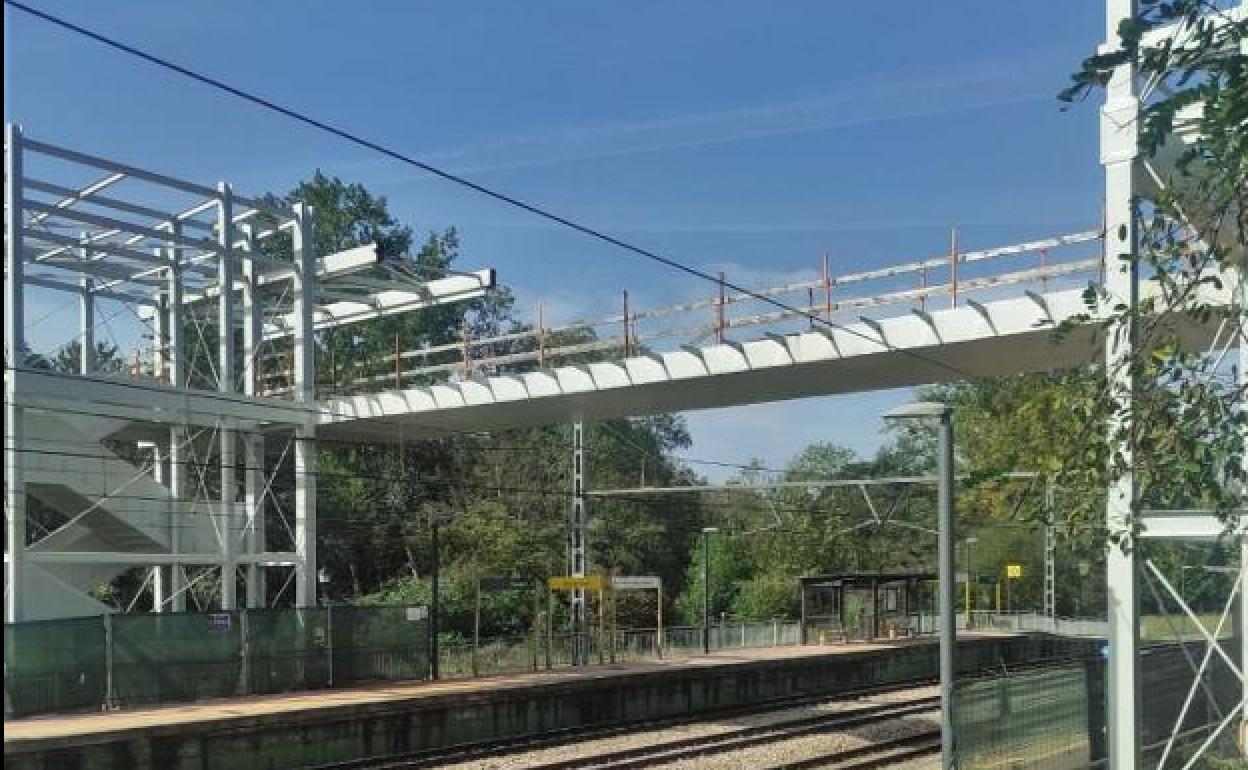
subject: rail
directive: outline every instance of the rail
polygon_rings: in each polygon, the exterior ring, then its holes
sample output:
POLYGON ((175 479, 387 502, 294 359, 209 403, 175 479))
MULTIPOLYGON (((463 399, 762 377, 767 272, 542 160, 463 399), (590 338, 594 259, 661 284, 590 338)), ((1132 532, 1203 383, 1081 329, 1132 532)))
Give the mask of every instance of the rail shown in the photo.
MULTIPOLYGON (((327 361, 319 388, 323 395, 348 394, 429 384, 454 377, 464 380, 483 375, 539 370, 580 361, 646 355, 707 341, 732 345, 731 333, 755 330, 764 335, 816 326, 815 320, 850 322, 904 305, 921 314, 933 309, 936 299, 947 298, 951 307, 978 302, 972 297, 1011 288, 1044 293, 1083 274, 1098 279, 1104 268, 1103 231, 1099 228, 1021 243, 976 250, 959 250, 956 237, 948 254, 849 274, 833 275, 826 257, 816 278, 742 292, 729 292, 723 273, 714 296, 648 309, 633 308, 628 290, 622 292, 619 313, 549 326, 544 307, 539 305, 536 321, 513 332, 473 337, 465 320, 458 340, 412 349, 399 333, 385 351, 353 361, 327 361), (758 298, 782 301, 792 309, 776 309, 758 298)), ((288 375, 275 371, 265 376, 271 393, 277 393, 288 375)))

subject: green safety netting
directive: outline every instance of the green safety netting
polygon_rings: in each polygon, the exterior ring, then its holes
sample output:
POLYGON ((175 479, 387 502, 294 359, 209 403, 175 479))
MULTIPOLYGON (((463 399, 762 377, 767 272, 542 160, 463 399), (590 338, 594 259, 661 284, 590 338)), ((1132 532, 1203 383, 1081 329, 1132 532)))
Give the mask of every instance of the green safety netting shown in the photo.
POLYGON ((325 607, 287 610, 250 610, 246 612, 246 639, 248 679, 252 693, 274 693, 302 689, 313 689, 329 685, 329 648, 330 638, 328 616, 325 607))
POLYGON ((91 617, 9 624, 4 626, 4 680, 6 716, 20 716, 50 712, 100 708, 106 697, 106 641, 103 617, 91 617))
POLYGON ((190 700, 245 694, 246 686, 242 678, 242 631, 239 612, 220 612, 204 614, 169 613, 113 616, 113 683, 115 700, 122 705, 190 700))

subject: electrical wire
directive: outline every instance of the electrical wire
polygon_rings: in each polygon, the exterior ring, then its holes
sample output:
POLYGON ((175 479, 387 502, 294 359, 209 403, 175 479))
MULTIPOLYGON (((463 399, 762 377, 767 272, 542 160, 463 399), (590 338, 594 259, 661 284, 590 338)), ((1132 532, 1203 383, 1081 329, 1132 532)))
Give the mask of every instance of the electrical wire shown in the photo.
POLYGON ((204 74, 16 0, 4 0, 5 4, 32 16, 108 47, 324 132, 495 200, 690 276, 721 286, 830 329, 836 329, 962 377, 975 378, 974 374, 933 357, 893 345, 883 338, 878 339, 860 331, 726 280, 657 252, 634 244, 525 200, 502 192, 425 162, 372 140, 208 75, 204 74))

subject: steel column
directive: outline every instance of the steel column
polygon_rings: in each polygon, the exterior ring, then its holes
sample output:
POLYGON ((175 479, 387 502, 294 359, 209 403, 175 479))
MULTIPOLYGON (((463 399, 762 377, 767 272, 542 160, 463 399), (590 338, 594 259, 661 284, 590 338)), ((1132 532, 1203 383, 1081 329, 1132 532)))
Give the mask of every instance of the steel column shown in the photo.
MULTIPOLYGON (((253 397, 257 395, 261 375, 260 350, 263 326, 259 290, 257 262, 255 256, 257 247, 254 229, 249 223, 240 226, 243 236, 244 247, 240 254, 243 283, 242 302, 243 325, 242 334, 243 394, 253 397)), ((243 473, 245 522, 242 542, 244 553, 252 554, 266 550, 264 486, 264 434, 252 431, 243 437, 244 467, 243 473)), ((265 567, 252 561, 246 568, 246 607, 261 608, 266 605, 265 567)))
POLYGON ((938 548, 940 634, 939 667, 940 674, 942 766, 948 770, 955 766, 955 747, 953 729, 953 721, 956 642, 955 597, 956 588, 955 555, 954 470, 952 409, 941 414, 939 425, 938 474, 941 481, 938 488, 939 533, 938 548))
MULTIPOLYGON (((84 375, 91 374, 95 368, 95 337, 94 333, 95 321, 95 306, 93 292, 94 279, 87 273, 80 275, 79 310, 79 338, 80 343, 79 372, 84 375)), ((91 260, 90 248, 86 245, 89 233, 81 231, 80 236, 84 244, 79 252, 79 258, 85 263, 91 260)))
MULTIPOLYGON (((1110 547, 1107 557, 1107 583, 1109 634, 1108 689, 1107 693, 1108 747, 1111 770, 1135 768, 1139 760, 1139 623, 1138 568, 1131 536, 1137 490, 1130 469, 1110 482, 1107 507, 1107 526, 1110 532, 1125 533, 1126 539, 1110 547)), ((1138 306, 1138 238, 1133 201, 1138 142, 1138 103, 1134 62, 1127 61, 1115 67, 1106 88, 1106 99, 1100 115, 1100 159, 1105 171, 1106 260, 1104 284, 1113 301, 1127 303, 1133 314, 1138 306)), ((1130 370, 1136 342, 1136 325, 1130 317, 1125 328, 1108 334, 1105 365, 1109 385, 1124 408, 1110 426, 1111 432, 1131 426, 1135 388, 1130 370)), ((1136 0, 1106 0, 1106 39, 1102 53, 1120 50, 1119 25, 1133 21, 1137 14, 1136 0)), ((1118 447, 1130 468, 1133 461, 1131 446, 1118 447)))
MULTIPOLYGON (((292 233, 294 272, 292 283, 294 328, 292 336, 293 356, 293 391, 296 402, 307 403, 315 399, 315 349, 313 311, 316 299, 316 253, 311 209, 301 202, 294 205, 295 225, 292 233)), ((316 514, 316 484, 317 462, 314 428, 302 426, 295 431, 295 497, 296 605, 300 607, 316 606, 317 601, 316 514)))
MULTIPOLYGON (((187 386, 183 332, 184 328, 182 273, 181 269, 182 249, 178 244, 181 228, 180 222, 175 219, 169 222, 171 239, 167 247, 167 299, 163 312, 167 314, 165 325, 167 336, 164 355, 169 385, 177 390, 187 386)), ((167 481, 169 495, 170 553, 180 552, 182 527, 188 523, 184 506, 189 452, 186 446, 187 433, 184 426, 175 424, 169 429, 169 473, 167 481)), ((184 568, 176 564, 170 566, 169 592, 170 610, 182 613, 186 608, 186 584, 184 568)))
MULTIPOLYGON (((23 143, 21 128, 14 124, 6 124, 5 181, 5 238, 4 322, 6 367, 14 371, 24 367, 26 355, 24 299, 24 247, 22 233, 24 210, 22 195, 23 175, 23 143)), ((17 622, 23 619, 23 559, 26 541, 26 501, 21 454, 23 434, 22 425, 22 410, 17 405, 16 376, 7 376, 5 380, 4 467, 6 530, 5 593, 5 622, 17 622)))
MULTIPOLYGON (((227 182, 218 184, 218 221, 217 230, 219 251, 218 276, 218 391, 226 393, 236 392, 235 360, 236 346, 233 332, 234 304, 233 211, 231 190, 227 182)), ((237 571, 236 567, 237 491, 236 482, 237 436, 231 424, 226 421, 219 430, 220 512, 217 523, 222 555, 220 598, 222 610, 233 610, 236 606, 237 571)))
MULTIPOLYGON (((584 577, 587 573, 586 546, 587 514, 586 483, 587 470, 586 466, 587 458, 584 421, 578 419, 572 425, 572 500, 569 524, 569 574, 575 577, 584 577)), ((585 665, 588 661, 588 647, 585 636, 587 632, 586 593, 583 589, 575 589, 571 595, 572 628, 574 640, 573 665, 585 665)))

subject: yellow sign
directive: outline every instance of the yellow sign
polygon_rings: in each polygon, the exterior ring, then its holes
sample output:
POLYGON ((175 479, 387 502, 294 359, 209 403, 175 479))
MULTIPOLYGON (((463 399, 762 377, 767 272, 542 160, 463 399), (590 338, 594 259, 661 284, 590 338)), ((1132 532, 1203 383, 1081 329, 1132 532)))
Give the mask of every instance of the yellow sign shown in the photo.
POLYGON ((603 587, 603 577, 599 574, 594 574, 581 577, 564 576, 548 578, 548 587, 552 590, 582 590, 601 591, 603 587))
POLYGON ((1022 577, 1022 566, 1018 564, 1006 564, 1006 577, 1008 578, 1017 579, 1022 577))

